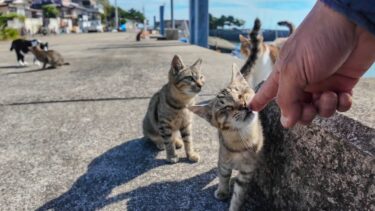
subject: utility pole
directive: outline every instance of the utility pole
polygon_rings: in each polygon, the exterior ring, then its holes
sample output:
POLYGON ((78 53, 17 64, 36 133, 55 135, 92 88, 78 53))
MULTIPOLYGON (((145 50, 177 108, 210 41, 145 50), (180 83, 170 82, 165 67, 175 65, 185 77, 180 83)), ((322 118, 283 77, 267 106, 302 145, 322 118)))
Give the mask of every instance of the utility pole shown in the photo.
POLYGON ((171 25, 172 29, 175 29, 175 25, 174 14, 174 0, 171 0, 171 25))
POLYGON ((161 5, 160 8, 160 34, 163 36, 165 36, 164 31, 164 5, 161 5))
POLYGON ((190 43, 193 44, 199 45, 199 46, 207 48, 208 47, 209 25, 209 0, 190 0, 190 43))
POLYGON ((145 12, 145 8, 143 4, 142 11, 143 9, 143 14, 145 17, 143 25, 144 23, 144 31, 147 31, 148 27, 147 24, 147 20, 145 12))
POLYGON ((118 9, 117 0, 115 0, 115 26, 117 31, 119 28, 118 13, 118 9))

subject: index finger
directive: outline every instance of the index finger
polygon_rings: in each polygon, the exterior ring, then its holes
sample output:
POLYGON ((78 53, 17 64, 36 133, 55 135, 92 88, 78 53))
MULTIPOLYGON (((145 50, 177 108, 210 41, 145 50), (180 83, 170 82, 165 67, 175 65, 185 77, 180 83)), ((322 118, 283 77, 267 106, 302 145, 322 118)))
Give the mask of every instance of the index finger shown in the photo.
POLYGON ((260 89, 255 95, 250 103, 250 108, 255 111, 259 111, 263 109, 268 103, 276 97, 278 91, 279 81, 279 72, 275 70, 274 69, 268 78, 261 87, 260 89))

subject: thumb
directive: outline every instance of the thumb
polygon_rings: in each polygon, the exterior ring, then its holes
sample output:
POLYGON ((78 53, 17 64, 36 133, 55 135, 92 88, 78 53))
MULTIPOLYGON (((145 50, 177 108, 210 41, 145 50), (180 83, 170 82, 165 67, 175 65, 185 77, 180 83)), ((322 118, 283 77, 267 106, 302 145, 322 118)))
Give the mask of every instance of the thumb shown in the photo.
POLYGON ((298 80, 297 78, 298 73, 293 67, 288 65, 288 69, 282 70, 280 75, 279 88, 277 95, 277 104, 279 105, 281 112, 281 123, 285 128, 289 128, 293 126, 301 119, 304 106, 303 100, 305 99, 304 86, 302 80, 298 80))
POLYGON ((250 108, 255 111, 259 111, 263 109, 270 101, 274 99, 278 91, 279 79, 279 75, 278 71, 273 70, 268 78, 261 87, 259 91, 257 92, 253 98, 250 103, 250 108))

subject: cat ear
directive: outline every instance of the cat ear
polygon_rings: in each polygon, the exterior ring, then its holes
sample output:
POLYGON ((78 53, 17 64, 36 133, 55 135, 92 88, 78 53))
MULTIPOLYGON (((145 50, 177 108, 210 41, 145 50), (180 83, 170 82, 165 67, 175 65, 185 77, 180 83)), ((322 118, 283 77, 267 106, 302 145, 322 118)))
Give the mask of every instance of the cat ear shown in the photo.
POLYGON ((234 63, 233 62, 232 69, 232 76, 231 83, 238 82, 246 82, 246 80, 243 76, 241 72, 239 71, 238 66, 234 63))
POLYGON ((211 122, 211 120, 212 116, 210 112, 211 110, 210 104, 210 100, 208 101, 204 101, 197 104, 193 106, 189 106, 188 109, 197 115, 206 120, 209 122, 211 122))
POLYGON ((173 58, 171 65, 172 68, 175 74, 182 70, 184 67, 184 65, 179 55, 175 55, 173 58))
POLYGON ((202 60, 200 57, 192 66, 193 67, 197 67, 195 68, 200 69, 201 68, 202 60))
POLYGON ((241 34, 240 33, 239 38, 241 43, 245 43, 250 41, 250 40, 241 34))

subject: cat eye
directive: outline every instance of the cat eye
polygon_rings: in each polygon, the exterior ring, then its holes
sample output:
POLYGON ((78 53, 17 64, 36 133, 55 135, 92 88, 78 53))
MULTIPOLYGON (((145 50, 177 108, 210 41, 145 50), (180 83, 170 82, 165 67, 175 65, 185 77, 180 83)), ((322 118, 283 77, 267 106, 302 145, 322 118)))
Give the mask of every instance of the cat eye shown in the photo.
POLYGON ((190 82, 194 81, 194 78, 190 76, 191 77, 187 77, 184 79, 190 82))
POLYGON ((233 106, 226 106, 221 110, 229 111, 233 110, 233 106))

